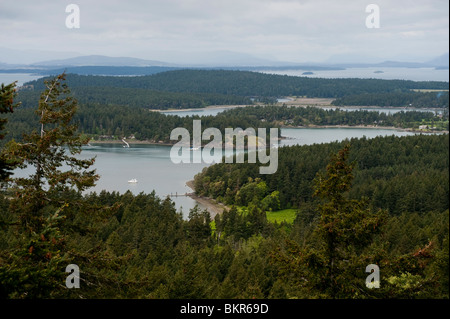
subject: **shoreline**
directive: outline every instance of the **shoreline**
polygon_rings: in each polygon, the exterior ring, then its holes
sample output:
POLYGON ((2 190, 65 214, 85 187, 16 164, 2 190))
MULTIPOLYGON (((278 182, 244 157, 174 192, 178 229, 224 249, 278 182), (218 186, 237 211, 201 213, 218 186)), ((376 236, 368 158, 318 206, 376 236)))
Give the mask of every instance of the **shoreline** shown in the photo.
POLYGON ((205 207, 205 209, 209 211, 211 216, 211 219, 214 220, 215 216, 222 213, 224 209, 230 210, 228 209, 231 209, 227 206, 223 204, 217 202, 213 199, 208 197, 199 196, 195 194, 194 182, 195 181, 191 180, 186 182, 186 186, 187 186, 192 189, 193 193, 188 194, 188 196, 197 202, 201 205, 205 207))
POLYGON ((318 128, 316 129, 331 128, 346 128, 353 129, 351 128, 358 129, 374 129, 393 130, 405 132, 424 133, 440 133, 447 134, 450 132, 448 131, 427 131, 418 129, 410 128, 402 128, 390 126, 363 125, 309 125, 307 126, 283 126, 280 128, 284 128, 303 129, 301 128, 309 129, 314 128, 312 129, 318 128))
MULTIPOLYGON (((373 106, 369 105, 359 106, 337 106, 330 104, 336 99, 330 98, 313 98, 297 97, 287 96, 280 99, 288 99, 285 101, 279 102, 274 105, 280 106, 284 105, 294 107, 309 107, 326 108, 349 109, 359 109, 363 110, 368 109, 377 109, 381 110, 383 109, 390 110, 394 109, 413 110, 425 110, 431 112, 442 110, 439 108, 417 108, 405 106, 404 107, 398 106, 373 106)), ((266 104, 260 103, 254 103, 256 104, 236 105, 210 105, 205 107, 181 109, 176 109, 172 108, 168 109, 149 109, 150 112, 169 113, 196 111, 216 109, 230 109, 244 107, 264 106, 266 104)))
MULTIPOLYGON (((449 134, 449 131, 427 131, 418 129, 410 128, 401 128, 389 126, 362 125, 353 125, 355 126, 347 125, 318 125, 298 126, 294 126, 284 125, 279 128, 281 129, 285 128, 290 129, 316 129, 337 128, 360 129, 375 129, 392 130, 404 132, 420 133, 429 134, 434 134, 438 133, 443 134, 449 134)), ((125 140, 128 144, 133 145, 150 145, 171 146, 175 145, 176 141, 173 143, 155 142, 147 140, 125 140)), ((90 140, 88 144, 124 144, 122 140, 90 140)), ((284 136, 280 136, 280 140, 287 138, 284 136)))
POLYGON ((262 105, 263 104, 255 104, 253 105, 211 105, 204 107, 197 108, 177 109, 169 108, 171 109, 149 109, 150 112, 166 113, 187 112, 204 110, 219 109, 229 109, 243 107, 262 105))
MULTIPOLYGON (((154 142, 147 140, 129 140, 125 139, 126 142, 131 145, 155 145, 168 146, 172 146, 175 144, 154 142)), ((122 140, 91 140, 90 139, 89 144, 124 144, 122 140)))

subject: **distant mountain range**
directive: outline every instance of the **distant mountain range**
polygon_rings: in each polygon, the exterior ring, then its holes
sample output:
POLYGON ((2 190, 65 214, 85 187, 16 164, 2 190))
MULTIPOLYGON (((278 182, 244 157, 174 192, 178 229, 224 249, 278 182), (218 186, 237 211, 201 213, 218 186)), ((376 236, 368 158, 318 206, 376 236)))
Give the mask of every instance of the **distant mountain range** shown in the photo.
POLYGON ((39 67, 43 67, 80 66, 130 66, 137 67, 160 66, 174 66, 174 64, 153 60, 146 60, 137 58, 127 57, 112 57, 100 55, 91 55, 87 56, 81 56, 72 58, 44 61, 31 64, 33 66, 39 67))
POLYGON ((449 67, 449 53, 446 53, 427 62, 428 64, 433 65, 437 67, 449 67))
MULTIPOLYGON (((228 51, 218 51, 194 57, 198 61, 199 57, 203 63, 199 64, 195 64, 193 60, 186 62, 192 62, 183 65, 155 60, 149 60, 130 57, 114 57, 99 55, 80 56, 64 59, 49 60, 28 64, 14 64, 0 63, 0 73, 31 73, 47 75, 60 73, 64 70, 71 73, 86 74, 125 75, 147 75, 174 69, 190 67, 199 68, 217 68, 243 70, 279 70, 296 69, 309 71, 320 70, 341 70, 346 68, 385 67, 403 67, 410 68, 433 67, 439 69, 449 69, 449 52, 423 63, 415 62, 388 61, 373 63, 356 63, 348 62, 332 63, 333 59, 328 60, 326 63, 296 63, 270 60, 260 58, 247 54, 228 51)), ((333 60, 337 62, 339 58, 333 60)))
POLYGON ((392 61, 388 61, 369 63, 355 63, 349 62, 333 63, 328 64, 338 66, 349 68, 354 67, 396 67, 417 68, 428 67, 449 68, 449 53, 446 53, 423 63, 419 62, 412 62, 392 61))

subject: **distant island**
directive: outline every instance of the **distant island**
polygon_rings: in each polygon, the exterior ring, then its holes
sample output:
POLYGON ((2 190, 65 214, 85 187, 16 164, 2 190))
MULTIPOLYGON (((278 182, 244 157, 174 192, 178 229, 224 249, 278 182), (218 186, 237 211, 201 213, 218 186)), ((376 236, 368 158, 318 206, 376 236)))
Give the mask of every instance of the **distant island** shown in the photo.
POLYGON ((302 75, 313 75, 314 73, 310 71, 305 71, 307 72, 303 72, 302 75))
POLYGON ((376 74, 380 74, 384 73, 384 71, 378 70, 373 72, 376 74))

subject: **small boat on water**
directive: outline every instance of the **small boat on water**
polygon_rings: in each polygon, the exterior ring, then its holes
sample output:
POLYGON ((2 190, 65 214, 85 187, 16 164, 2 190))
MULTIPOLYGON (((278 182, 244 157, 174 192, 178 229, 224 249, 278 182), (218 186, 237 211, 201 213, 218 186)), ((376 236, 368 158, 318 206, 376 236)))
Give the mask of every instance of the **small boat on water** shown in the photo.
POLYGON ((129 180, 128 183, 137 183, 138 182, 137 179, 134 178, 134 179, 129 180))

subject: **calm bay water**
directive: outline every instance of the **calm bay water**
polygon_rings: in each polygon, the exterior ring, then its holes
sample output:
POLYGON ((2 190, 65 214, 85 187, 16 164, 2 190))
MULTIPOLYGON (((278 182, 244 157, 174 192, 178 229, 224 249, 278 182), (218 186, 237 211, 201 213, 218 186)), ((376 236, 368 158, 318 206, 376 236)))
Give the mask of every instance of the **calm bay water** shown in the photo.
POLYGON ((193 109, 178 111, 180 110, 172 111, 166 111, 162 112, 163 114, 170 115, 174 115, 182 117, 193 116, 215 116, 220 113, 228 109, 232 109, 237 107, 235 106, 228 106, 230 107, 225 107, 207 108, 192 110, 193 109))
POLYGON ((0 73, 0 84, 4 82, 5 85, 13 82, 16 81, 18 86, 22 86, 24 83, 38 79, 44 77, 41 75, 37 76, 37 75, 28 74, 24 73, 0 73))
MULTIPOLYGON (((99 192, 102 190, 115 191, 123 193, 129 190, 135 194, 139 194, 140 192, 149 193, 154 190, 157 195, 163 198, 169 195, 181 195, 193 191, 186 184, 186 182, 193 179, 194 175, 208 165, 203 163, 197 164, 187 164, 183 163, 177 164, 172 163, 170 156, 170 146, 152 145, 131 145, 130 148, 125 148, 120 144, 100 144, 86 147, 82 154, 86 157, 91 157, 96 156, 96 161, 94 166, 101 177, 96 186, 89 190, 99 192), (138 183, 127 183, 133 178, 137 179, 138 183)), ((183 196, 184 197, 172 197, 177 209, 181 210, 184 216, 188 216, 189 210, 197 204, 192 198, 183 196)))
POLYGON ((388 136, 392 135, 399 136, 404 136, 413 135, 416 133, 386 129, 356 128, 285 128, 281 130, 281 135, 287 138, 280 141, 280 146, 304 145, 308 145, 332 142, 337 141, 342 141, 346 139, 367 137, 368 138, 374 138, 378 136, 388 136))
POLYGON ((299 76, 318 78, 367 78, 391 80, 396 79, 418 81, 444 81, 449 82, 449 70, 447 69, 437 70, 433 68, 410 68, 388 67, 382 67, 378 68, 374 67, 368 68, 348 68, 344 70, 325 70, 311 71, 314 73, 306 76, 302 73, 309 70, 270 70, 260 71, 263 73, 278 74, 282 75, 299 76))

